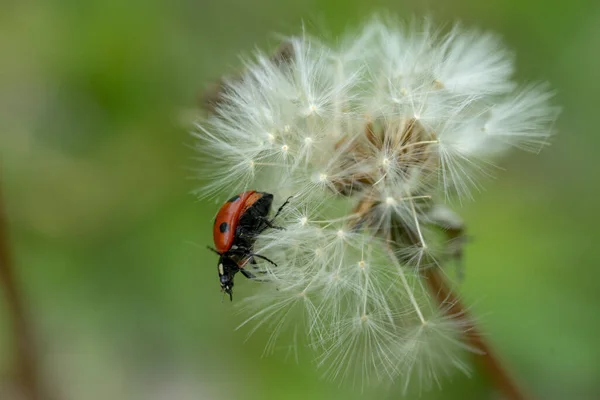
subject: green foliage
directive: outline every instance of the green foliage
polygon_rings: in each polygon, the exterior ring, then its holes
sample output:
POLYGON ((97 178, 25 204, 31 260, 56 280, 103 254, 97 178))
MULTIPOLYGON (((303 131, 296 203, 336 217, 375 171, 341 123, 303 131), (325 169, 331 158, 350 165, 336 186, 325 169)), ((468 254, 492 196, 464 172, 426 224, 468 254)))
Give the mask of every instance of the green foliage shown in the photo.
MULTIPOLYGON (((143 398, 160 389, 183 393, 169 398, 268 399, 398 398, 399 387, 362 394, 321 380, 300 351, 300 364, 285 359, 286 349, 272 357, 260 358, 268 331, 244 343, 246 332, 233 330, 242 319, 229 302, 221 302, 214 256, 204 248, 211 242, 211 222, 219 204, 197 201, 188 193, 199 184, 189 178, 195 166, 186 127, 203 87, 220 74, 240 67, 235 54, 277 43, 271 32, 293 33, 303 20, 312 28, 328 27, 331 36, 382 6, 401 15, 427 12, 442 22, 459 18, 467 24, 500 31, 516 52, 520 69, 525 77, 549 79, 558 92, 557 101, 565 108, 554 145, 538 156, 521 155, 501 163, 506 168, 473 203, 455 206, 466 218, 472 239, 466 251, 466 278, 459 288, 487 329, 489 337, 518 380, 543 399, 593 398, 600 393, 598 292, 600 253, 596 240, 598 229, 597 197, 600 193, 595 152, 600 141, 596 124, 600 35, 600 5, 578 1, 554 5, 540 1, 429 1, 427 8, 407 1, 369 3, 354 1, 287 4, 270 0, 210 2, 63 2, 12 2, 0 16, 0 176, 5 193, 19 273, 31 307, 48 371, 73 399, 143 398)), ((424 394, 422 399, 482 398, 488 389, 484 378, 476 374, 473 379, 458 376, 441 391, 424 394)), ((4 308, 0 308, 0 368, 6 368, 12 352, 4 308)), ((239 280, 236 296, 239 303, 254 283, 239 280)))

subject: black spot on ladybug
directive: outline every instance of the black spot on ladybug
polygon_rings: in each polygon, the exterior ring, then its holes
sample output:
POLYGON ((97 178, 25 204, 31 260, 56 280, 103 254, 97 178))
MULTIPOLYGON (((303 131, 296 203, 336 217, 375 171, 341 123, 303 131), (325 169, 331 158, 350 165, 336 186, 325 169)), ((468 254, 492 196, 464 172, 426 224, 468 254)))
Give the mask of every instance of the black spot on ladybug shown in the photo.
POLYGON ((233 197, 228 200, 229 203, 232 203, 237 201, 241 198, 239 197, 241 196, 237 195, 233 197))
POLYGON ((229 224, 226 222, 224 222, 220 224, 219 228, 221 233, 224 233, 228 231, 229 229, 229 224))

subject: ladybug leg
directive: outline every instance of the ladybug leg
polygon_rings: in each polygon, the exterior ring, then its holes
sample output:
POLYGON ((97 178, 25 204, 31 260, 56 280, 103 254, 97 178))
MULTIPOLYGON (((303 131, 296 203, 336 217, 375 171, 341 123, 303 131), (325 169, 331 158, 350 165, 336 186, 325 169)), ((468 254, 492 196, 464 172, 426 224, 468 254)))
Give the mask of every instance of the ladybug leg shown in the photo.
POLYGON ((215 249, 209 246, 207 246, 207 248, 215 253, 220 256, 223 254, 220 253, 215 249))
MULTIPOLYGON (((267 272, 267 271, 259 269, 259 267, 257 267, 258 264, 255 258, 255 257, 251 257, 249 262, 252 266, 253 271, 256 273, 262 274, 266 274, 267 272)), ((258 258, 260 258, 261 257, 256 257, 258 258)), ((274 264, 275 266, 277 265, 275 264, 274 264)))
POLYGON ((290 201, 294 196, 289 196, 284 203, 280 206, 275 215, 271 220, 270 222, 272 223, 279 215, 286 205, 288 205, 290 201))
POLYGON ((240 269, 240 271, 246 278, 251 279, 255 279, 256 277, 255 275, 248 271, 244 269, 240 269))
MULTIPOLYGON (((240 270, 240 271, 246 278, 254 280, 260 282, 267 282, 267 280, 260 278, 259 278, 251 272, 243 269, 240 270)), ((259 270, 253 272, 263 275, 267 273, 268 272, 264 271, 259 270)))
POLYGON ((262 222, 266 225, 259 231, 261 232, 267 229, 268 228, 280 230, 285 230, 285 228, 278 226, 272 224, 274 218, 270 220, 269 220, 266 218, 262 218, 262 222))
MULTIPOLYGON (((256 265, 258 264, 257 262, 255 258, 256 257, 250 256, 249 263, 250 264, 252 265, 251 270, 252 268, 253 273, 257 274, 264 275, 268 273, 268 271, 261 269, 256 265)), ((259 280, 260 282, 260 278, 255 280, 259 280)))
POLYGON ((277 226, 273 224, 273 223, 280 214, 285 207, 285 206, 289 204, 290 200, 295 196, 291 196, 286 199, 286 200, 278 209, 276 213, 273 218, 269 219, 263 217, 262 220, 263 221, 265 225, 260 231, 261 232, 267 229, 268 228, 280 230, 285 230, 285 228, 283 227, 277 226))
POLYGON ((277 266, 277 264, 268 258, 264 256, 257 254, 252 253, 247 255, 251 256, 253 258, 259 258, 264 260, 270 263, 274 266, 277 266))

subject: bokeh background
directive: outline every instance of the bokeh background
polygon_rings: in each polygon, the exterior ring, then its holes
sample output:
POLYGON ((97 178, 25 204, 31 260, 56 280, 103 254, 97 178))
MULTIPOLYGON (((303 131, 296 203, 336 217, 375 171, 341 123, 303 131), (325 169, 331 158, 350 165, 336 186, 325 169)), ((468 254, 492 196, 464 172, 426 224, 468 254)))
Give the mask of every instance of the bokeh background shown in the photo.
MULTIPOLYGON (((188 128, 202 89, 220 75, 238 68, 238 53, 277 44, 273 33, 297 33, 302 22, 334 36, 374 11, 387 10, 401 16, 429 14, 442 24, 461 19, 465 24, 499 32, 517 55, 518 77, 522 80, 548 80, 557 91, 556 102, 564 107, 553 144, 539 155, 515 154, 499 163, 504 169, 475 200, 460 207, 473 238, 466 252, 466 279, 458 287, 513 375, 538 399, 600 399, 600 264, 599 227, 600 5, 599 1, 497 0, 361 1, 191 0, 17 1, 0 2, 0 181, 10 221, 10 232, 19 280, 30 309, 45 376, 57 400, 136 399, 326 399, 401 398, 401 385, 364 393, 320 379, 309 358, 300 355, 300 364, 282 354, 261 358, 268 332, 260 332, 245 343, 246 332, 233 330, 242 319, 230 302, 222 302, 215 274, 215 256, 204 248, 211 242, 211 221, 219 205, 211 201, 198 201, 189 193, 202 183, 193 179, 194 158, 188 128)), ((478 369, 470 379, 458 373, 440 389, 421 394, 422 399, 488 399, 491 388, 478 369)), ((5 305, 0 301, 0 374, 8 371, 15 353, 5 305)), ((253 284, 240 281, 236 295, 240 302, 253 284)), ((13 400, 6 384, 0 390, 2 400, 13 400)))

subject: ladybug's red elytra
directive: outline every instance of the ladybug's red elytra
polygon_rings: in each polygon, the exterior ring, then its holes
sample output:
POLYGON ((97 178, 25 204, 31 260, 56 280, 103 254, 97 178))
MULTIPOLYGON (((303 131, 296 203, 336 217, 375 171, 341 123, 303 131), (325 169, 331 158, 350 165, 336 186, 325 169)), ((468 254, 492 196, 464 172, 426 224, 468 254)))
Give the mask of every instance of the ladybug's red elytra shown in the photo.
POLYGON ((286 200, 278 210, 272 219, 268 218, 273 199, 273 194, 251 190, 244 192, 229 199, 220 209, 216 217, 213 229, 213 236, 215 249, 209 248, 219 255, 218 271, 221 289, 232 298, 233 279, 238 270, 249 279, 256 277, 251 273, 243 268, 249 262, 255 264, 255 258, 263 259, 274 265, 276 263, 261 255, 253 253, 253 246, 258 235, 269 228, 278 229, 284 229, 272 224, 291 198, 286 200))

